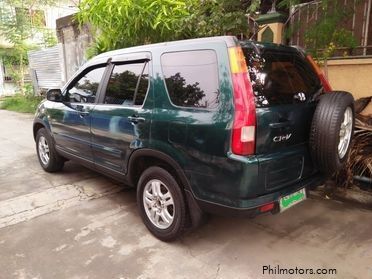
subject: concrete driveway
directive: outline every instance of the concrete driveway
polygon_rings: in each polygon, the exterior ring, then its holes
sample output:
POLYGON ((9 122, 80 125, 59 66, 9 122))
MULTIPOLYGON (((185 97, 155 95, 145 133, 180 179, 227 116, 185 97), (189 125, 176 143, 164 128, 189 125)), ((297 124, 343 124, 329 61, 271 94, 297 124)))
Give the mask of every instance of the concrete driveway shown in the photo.
POLYGON ((137 213, 135 191, 71 162, 66 163, 63 173, 49 174, 41 170, 35 154, 32 132, 32 116, 14 113, 0 110, 0 278, 233 278, 372 278, 372 212, 334 201, 311 198, 282 214, 274 216, 267 215, 252 219, 212 217, 205 226, 173 243, 164 243, 157 240, 146 230, 137 213), (337 275, 278 275, 278 267, 285 269, 337 269, 337 275), (272 274, 263 273, 264 266, 270 266, 272 274))

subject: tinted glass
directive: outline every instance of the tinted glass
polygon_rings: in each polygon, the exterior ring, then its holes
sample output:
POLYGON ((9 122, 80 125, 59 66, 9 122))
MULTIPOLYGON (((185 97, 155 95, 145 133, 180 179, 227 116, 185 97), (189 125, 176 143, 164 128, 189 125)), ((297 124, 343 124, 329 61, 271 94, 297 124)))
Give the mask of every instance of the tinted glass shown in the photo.
POLYGON ((244 48, 243 50, 246 57, 247 63, 249 70, 250 77, 255 95, 256 107, 263 107, 284 104, 290 104, 308 101, 322 86, 316 74, 305 58, 298 53, 294 52, 287 52, 271 50, 264 51, 260 56, 250 49, 244 48))
MULTIPOLYGON (((107 104, 130 105, 134 105, 134 98, 136 97, 135 105, 142 105, 145 96, 147 91, 148 83, 148 73, 144 73, 141 77, 145 64, 146 63, 137 63, 135 64, 115 65, 108 83, 105 96, 104 103, 107 104), (135 95, 138 84, 138 93, 135 95)), ((148 71, 148 67, 146 67, 147 72, 148 71)))
POLYGON ((99 67, 101 68, 96 68, 89 71, 77 81, 69 87, 67 96, 70 102, 89 103, 94 103, 96 98, 97 90, 102 77, 106 67, 99 67))
POLYGON ((161 57, 162 68, 166 84, 171 101, 175 105, 185 107, 210 108, 216 108, 220 101, 220 94, 218 80, 218 71, 217 60, 215 52, 211 50, 204 50, 200 51, 175 52, 163 54, 161 57))

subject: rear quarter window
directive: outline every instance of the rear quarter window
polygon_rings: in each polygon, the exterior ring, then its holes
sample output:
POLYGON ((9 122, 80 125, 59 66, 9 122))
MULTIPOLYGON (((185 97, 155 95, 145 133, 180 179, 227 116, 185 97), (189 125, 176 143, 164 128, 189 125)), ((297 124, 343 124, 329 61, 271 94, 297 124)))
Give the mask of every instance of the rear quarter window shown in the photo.
POLYGON ((264 107, 278 105, 299 103, 308 101, 321 88, 321 84, 316 74, 305 58, 298 53, 294 52, 287 52, 275 50, 264 50, 261 55, 257 55, 253 50, 244 47, 243 51, 245 55, 249 71, 250 78, 255 96, 256 107, 264 107))
POLYGON ((164 78, 168 93, 171 101, 174 105, 182 107, 198 108, 213 109, 218 107, 220 100, 220 95, 218 77, 218 72, 217 57, 215 51, 211 50, 199 50, 195 51, 185 51, 164 53, 161 57, 161 64, 164 78))

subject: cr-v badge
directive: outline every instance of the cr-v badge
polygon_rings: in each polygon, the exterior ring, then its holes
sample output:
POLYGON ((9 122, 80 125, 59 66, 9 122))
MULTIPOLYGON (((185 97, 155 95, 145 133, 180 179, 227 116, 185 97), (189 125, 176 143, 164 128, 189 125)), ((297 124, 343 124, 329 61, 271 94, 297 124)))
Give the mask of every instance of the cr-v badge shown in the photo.
POLYGON ((280 142, 289 140, 292 134, 290 132, 289 134, 276 136, 273 138, 274 143, 275 142, 280 142))

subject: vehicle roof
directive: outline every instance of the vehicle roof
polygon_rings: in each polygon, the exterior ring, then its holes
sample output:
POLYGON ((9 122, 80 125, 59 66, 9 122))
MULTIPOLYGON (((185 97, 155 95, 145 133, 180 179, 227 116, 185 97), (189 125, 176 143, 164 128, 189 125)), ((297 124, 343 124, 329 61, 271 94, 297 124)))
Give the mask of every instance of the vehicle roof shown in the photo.
POLYGON ((242 47, 251 47, 256 49, 259 51, 264 50, 262 49, 267 49, 280 51, 291 52, 296 52, 300 49, 299 48, 295 46, 291 46, 280 44, 264 42, 260 42, 248 40, 244 40, 246 41, 239 41, 242 47))
POLYGON ((108 58, 113 56, 122 54, 135 52, 148 51, 158 49, 163 49, 168 46, 187 45, 198 43, 207 42, 226 42, 227 47, 234 46, 239 42, 235 36, 216 36, 214 37, 209 37, 192 39, 173 41, 144 45, 126 48, 110 51, 100 54, 92 59, 99 59, 107 57, 108 58))
POLYGON ((112 57, 120 55, 125 54, 140 52, 146 52, 159 49, 163 50, 167 47, 174 46, 184 46, 203 43, 216 42, 225 42, 227 47, 231 47, 235 46, 240 43, 244 47, 252 47, 259 51, 263 49, 273 49, 281 51, 295 51, 296 48, 284 45, 271 43, 258 42, 250 40, 240 41, 234 36, 217 36, 213 37, 208 37, 192 39, 173 41, 138 46, 120 49, 106 52, 98 55, 88 61, 86 66, 94 64, 99 61, 103 61, 112 57))

